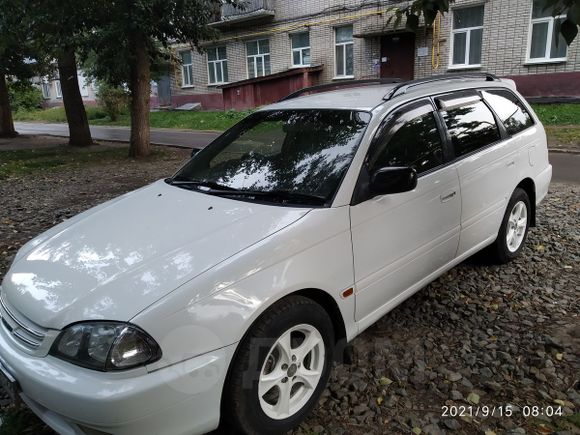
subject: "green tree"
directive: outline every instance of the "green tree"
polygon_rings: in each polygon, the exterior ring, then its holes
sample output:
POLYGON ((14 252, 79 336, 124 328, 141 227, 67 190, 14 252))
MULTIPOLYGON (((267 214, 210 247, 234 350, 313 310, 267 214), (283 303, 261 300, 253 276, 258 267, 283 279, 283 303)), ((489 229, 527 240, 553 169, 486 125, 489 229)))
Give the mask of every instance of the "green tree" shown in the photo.
POLYGON ((93 2, 88 2, 72 0, 21 0, 25 5, 27 12, 24 22, 28 24, 29 30, 32 37, 48 53, 56 60, 61 87, 64 107, 69 128, 69 143, 73 146, 87 146, 93 144, 87 117, 79 86, 78 77, 77 52, 81 50, 88 41, 87 35, 94 31, 96 23, 93 2))
POLYGON ((176 41, 186 42, 196 47, 200 41, 215 37, 215 31, 206 25, 215 19, 215 10, 223 3, 219 0, 119 0, 115 2, 102 1, 91 2, 95 10, 100 10, 101 14, 96 31, 92 33, 90 47, 93 52, 92 71, 96 78, 106 81, 114 85, 127 84, 130 91, 131 132, 129 153, 131 157, 142 157, 151 153, 149 111, 152 71, 152 67, 169 57, 169 46, 176 41))
POLYGON ((10 11, 10 13, 0 13, 0 137, 12 137, 17 135, 13 122, 8 87, 8 80, 15 80, 26 81, 41 71, 43 63, 36 46, 29 36, 29 29, 25 23, 26 9, 21 0, 0 0, 0 11, 10 11))

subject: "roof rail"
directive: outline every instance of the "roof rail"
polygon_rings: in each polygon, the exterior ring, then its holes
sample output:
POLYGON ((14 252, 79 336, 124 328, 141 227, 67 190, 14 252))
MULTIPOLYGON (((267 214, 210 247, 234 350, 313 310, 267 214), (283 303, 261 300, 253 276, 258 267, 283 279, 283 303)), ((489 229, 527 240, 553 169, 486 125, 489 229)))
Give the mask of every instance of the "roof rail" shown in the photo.
POLYGON ((404 82, 395 87, 386 94, 383 99, 385 100, 389 100, 398 96, 406 93, 410 88, 421 85, 440 81, 451 80, 458 79, 456 80, 465 79, 485 79, 485 81, 501 81, 496 75, 489 73, 460 73, 452 74, 445 74, 404 82))
POLYGON ((402 83, 402 80, 398 78, 379 78, 375 79, 350 80, 307 87, 301 89, 290 94, 279 100, 280 102, 296 98, 304 94, 312 92, 317 93, 318 91, 322 92, 336 90, 343 88, 381 84, 385 84, 402 83))

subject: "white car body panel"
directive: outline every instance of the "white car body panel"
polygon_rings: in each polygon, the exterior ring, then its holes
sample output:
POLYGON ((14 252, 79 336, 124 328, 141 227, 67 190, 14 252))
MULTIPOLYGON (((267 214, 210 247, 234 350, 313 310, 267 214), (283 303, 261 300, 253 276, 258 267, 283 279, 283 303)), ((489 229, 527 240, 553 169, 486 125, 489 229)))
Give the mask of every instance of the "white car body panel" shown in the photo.
POLYGON ((373 116, 330 208, 283 207, 212 196, 167 185, 162 180, 91 209, 51 229, 23 246, 2 282, 1 295, 22 316, 49 331, 41 352, 25 351, 0 324, 0 367, 19 381, 24 401, 42 418, 60 433, 83 433, 81 425, 113 434, 157 433, 165 435, 206 432, 217 428, 224 380, 239 341, 263 312, 286 295, 307 290, 326 297, 336 307, 348 341, 397 305, 450 268, 495 240, 507 203, 514 189, 523 180, 534 182, 536 205, 547 195, 551 174, 545 132, 534 114, 536 125, 517 135, 420 177, 417 188, 408 193, 380 196, 352 206, 353 191, 371 141, 383 119, 403 104, 438 94, 467 89, 500 88, 516 90, 513 81, 448 80, 409 88, 405 94, 384 102, 383 97, 393 86, 369 87, 317 94, 278 103, 261 109, 335 108, 369 111, 373 116), (123 372, 96 372, 47 355, 49 347, 62 329, 71 323, 97 319, 127 321, 139 326, 158 342, 164 354, 161 361, 123 372), (354 296, 342 297, 343 291, 354 287, 354 296))
MULTIPOLYGON (((40 242, 14 263, 3 281, 3 289, 9 302, 21 313, 47 329, 60 329, 80 319, 91 320, 127 320, 181 285, 240 251, 298 220, 307 213, 307 209, 275 207, 231 200, 176 188, 161 181, 125 196, 120 200, 64 227, 58 232, 40 242)), ((190 296, 194 300, 204 297, 211 290, 205 288, 190 296)))
POLYGON ((426 276, 453 260, 456 254, 459 241, 461 209, 461 199, 459 193, 459 182, 456 165, 451 165, 420 178, 416 190, 399 194, 380 196, 351 207, 353 248, 356 279, 356 319, 359 321, 375 311, 379 310, 393 298, 426 276))

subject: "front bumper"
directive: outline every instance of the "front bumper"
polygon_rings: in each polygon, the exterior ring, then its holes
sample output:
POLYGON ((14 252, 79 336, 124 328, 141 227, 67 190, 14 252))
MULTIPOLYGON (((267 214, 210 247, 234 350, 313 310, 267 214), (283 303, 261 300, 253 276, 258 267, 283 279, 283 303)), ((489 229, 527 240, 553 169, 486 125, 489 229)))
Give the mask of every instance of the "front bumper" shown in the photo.
POLYGON ((46 423, 58 432, 64 434, 82 434, 89 428, 109 434, 127 435, 142 434, 181 434, 204 433, 215 429, 219 423, 221 394, 226 373, 235 349, 233 345, 151 372, 144 368, 123 372, 99 372, 79 367, 50 356, 40 358, 25 354, 14 346, 4 329, 0 327, 0 362, 19 383, 23 401, 46 423))

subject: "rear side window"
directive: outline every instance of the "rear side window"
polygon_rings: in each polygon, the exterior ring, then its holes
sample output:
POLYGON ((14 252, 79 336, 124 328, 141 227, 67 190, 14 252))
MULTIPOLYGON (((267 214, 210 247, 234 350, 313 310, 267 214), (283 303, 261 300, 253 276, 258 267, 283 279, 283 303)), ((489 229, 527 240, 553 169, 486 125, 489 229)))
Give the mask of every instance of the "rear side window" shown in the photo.
POLYGON ((386 119, 384 127, 380 133, 370 156, 369 166, 372 171, 385 167, 411 166, 420 174, 439 166, 443 163, 443 149, 441 137, 436 121, 432 106, 429 102, 421 102, 399 111, 386 119))
POLYGON ((530 114, 526 109, 518 98, 512 92, 501 90, 490 90, 481 92, 485 99, 491 106, 505 126, 506 130, 510 135, 514 135, 532 126, 534 122, 530 114))
POLYGON ((441 111, 451 137, 456 157, 470 153, 500 140, 501 136, 493 114, 483 101, 479 101, 457 107, 441 111))

